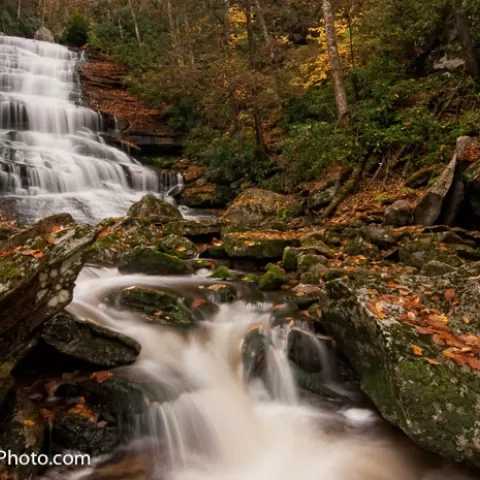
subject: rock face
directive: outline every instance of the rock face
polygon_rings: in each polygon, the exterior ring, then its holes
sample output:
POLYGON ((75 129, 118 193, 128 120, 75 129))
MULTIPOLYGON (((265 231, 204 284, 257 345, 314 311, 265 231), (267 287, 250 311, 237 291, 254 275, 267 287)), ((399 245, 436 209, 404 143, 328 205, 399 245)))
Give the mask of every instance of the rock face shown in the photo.
POLYGON ((189 185, 176 196, 181 204, 185 205, 192 208, 208 209, 211 208, 223 208, 234 198, 234 191, 229 187, 216 184, 207 184, 205 185, 189 185))
POLYGON ((297 201, 288 197, 266 190, 252 188, 246 190, 239 195, 225 213, 223 217, 225 221, 244 226, 257 226, 262 222, 272 219, 289 219, 300 213, 302 208, 297 201))
POLYGON ((162 200, 151 194, 146 195, 140 200, 131 206, 128 212, 128 216, 134 218, 146 218, 152 220, 158 220, 160 221, 182 219, 182 216, 177 207, 165 201, 162 200))
POLYGON ((42 220, 31 227, 11 237, 0 248, 4 252, 0 262, 0 360, 4 360, 17 350, 29 335, 45 321, 60 311, 70 302, 75 280, 84 263, 89 248, 95 240, 95 231, 90 225, 77 225, 69 215, 57 215, 42 220))
POLYGON ((371 398, 385 418, 399 427, 419 445, 449 459, 466 463, 476 468, 480 468, 480 427, 478 421, 478 411, 480 403, 479 375, 480 369, 480 313, 478 306, 480 263, 460 267, 455 273, 432 278, 415 275, 397 276, 395 281, 383 279, 380 274, 369 280, 366 276, 361 282, 339 279, 325 284, 320 295, 322 323, 334 338, 361 378, 362 389, 371 398))
POLYGON ((42 331, 42 339, 49 345, 64 354, 103 367, 114 367, 133 363, 140 352, 141 346, 134 340, 126 336, 86 321, 80 321, 68 314, 59 314, 44 324, 42 331))
POLYGON ((56 41, 53 34, 50 30, 43 26, 37 30, 37 31, 34 36, 34 40, 44 41, 52 43, 56 41))

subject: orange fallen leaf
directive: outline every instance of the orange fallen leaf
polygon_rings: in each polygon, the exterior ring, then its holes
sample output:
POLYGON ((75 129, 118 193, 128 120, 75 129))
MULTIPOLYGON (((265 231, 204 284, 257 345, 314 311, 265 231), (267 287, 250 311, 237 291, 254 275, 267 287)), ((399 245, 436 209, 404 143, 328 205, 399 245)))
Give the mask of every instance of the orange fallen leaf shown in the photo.
POLYGON ((433 365, 441 365, 441 362, 439 361, 434 359, 426 358, 425 360, 429 363, 433 365))
POLYGON ((444 297, 447 302, 449 302, 454 298, 455 294, 455 290, 451 289, 444 292, 444 297))
POLYGON ((197 308, 207 303, 206 299, 205 299, 202 297, 197 297, 195 298, 194 298, 191 304, 191 308, 197 308))
POLYGON ((27 249, 19 252, 21 254, 27 256, 32 256, 35 258, 42 258, 44 255, 43 251, 31 249, 27 249))
POLYGON ((99 372, 94 372, 91 376, 91 378, 96 380, 98 383, 102 383, 107 379, 113 376, 113 373, 108 371, 97 371, 99 372))
POLYGON ((421 356, 423 355, 423 351, 422 350, 419 346, 415 345, 412 345, 412 350, 414 354, 414 355, 421 356))
POLYGON ((22 424, 26 426, 34 426, 35 424, 36 423, 32 420, 30 419, 26 419, 24 420, 23 420, 22 424))

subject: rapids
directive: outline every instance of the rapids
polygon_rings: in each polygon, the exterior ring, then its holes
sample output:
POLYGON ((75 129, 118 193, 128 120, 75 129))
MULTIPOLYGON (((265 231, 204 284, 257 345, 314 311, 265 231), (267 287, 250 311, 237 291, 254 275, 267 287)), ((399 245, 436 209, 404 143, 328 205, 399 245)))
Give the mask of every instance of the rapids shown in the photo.
MULTIPOLYGON (((129 313, 105 306, 102 301, 108 291, 135 285, 165 288, 186 294, 200 284, 209 284, 209 280, 200 275, 185 277, 162 277, 135 275, 121 275, 114 269, 101 269, 86 267, 80 275, 69 311, 81 318, 89 318, 105 326, 131 336, 141 343, 142 350, 135 364, 125 369, 131 375, 147 380, 171 399, 162 403, 152 403, 139 418, 132 419, 130 427, 131 443, 124 448, 142 457, 141 464, 149 463, 145 475, 133 478, 124 473, 120 464, 116 476, 102 476, 101 467, 93 467, 70 474, 49 472, 48 479, 74 479, 134 478, 156 480, 474 480, 415 446, 400 432, 394 431, 370 408, 350 401, 332 402, 302 392, 296 385, 285 351, 286 339, 292 327, 273 327, 271 323, 272 304, 265 298, 263 302, 255 304, 240 300, 230 304, 220 304, 217 312, 187 333, 145 323, 129 313), (245 377, 241 353, 242 343, 249 330, 260 325, 270 335, 272 349, 266 357, 268 377, 264 380, 245 377)), ((322 350, 321 359, 332 366, 336 358, 322 350)), ((332 379, 332 373, 328 370, 326 377, 332 379)))
POLYGON ((83 104, 77 71, 82 56, 56 44, 0 35, 0 193, 3 202, 11 206, 22 221, 30 221, 67 210, 78 221, 95 223, 105 218, 124 215, 132 203, 148 192, 167 193, 183 180, 176 174, 159 174, 143 166, 124 152, 106 144, 102 136, 102 116, 83 104))

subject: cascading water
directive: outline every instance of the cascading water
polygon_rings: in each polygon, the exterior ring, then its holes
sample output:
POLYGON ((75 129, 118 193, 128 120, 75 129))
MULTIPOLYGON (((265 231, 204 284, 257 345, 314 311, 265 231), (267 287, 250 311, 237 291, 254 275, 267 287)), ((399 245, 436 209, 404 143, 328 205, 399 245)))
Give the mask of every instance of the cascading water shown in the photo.
MULTIPOLYGON (((163 403, 152 403, 143 414, 132 420, 132 442, 126 448, 130 455, 117 472, 110 466, 103 472, 102 465, 72 474, 52 471, 46 474, 48 479, 74 479, 211 480, 425 480, 474 480, 421 451, 400 434, 391 430, 374 411, 350 404, 333 403, 304 396, 295 385, 285 352, 288 344, 288 337, 297 327, 274 326, 271 320, 273 305, 263 304, 261 309, 242 301, 218 305, 218 312, 188 332, 180 332, 167 327, 145 323, 140 316, 106 306, 103 301, 107 293, 134 285, 177 291, 188 297, 188 291, 210 281, 199 276, 185 277, 123 276, 113 269, 85 268, 79 279, 69 311, 80 318, 87 318, 132 337, 141 343, 142 350, 136 364, 122 370, 137 378, 142 378, 161 392, 163 403), (266 377, 243 378, 242 344, 254 329, 261 329, 269 337, 266 377), (135 470, 138 464, 143 474, 132 476, 124 470, 129 465, 135 470)), ((328 352, 319 346, 319 355, 324 361, 328 352)), ((332 382, 332 371, 326 371, 325 378, 332 382)))
POLYGON ((102 118, 100 114, 80 104, 81 96, 76 69, 81 56, 60 45, 14 37, 0 36, 0 193, 23 219, 31 220, 51 214, 67 211, 79 221, 94 222, 107 217, 124 215, 131 204, 147 192, 167 193, 182 180, 176 173, 160 177, 153 171, 144 167, 123 152, 106 144, 101 135, 102 127, 102 118))

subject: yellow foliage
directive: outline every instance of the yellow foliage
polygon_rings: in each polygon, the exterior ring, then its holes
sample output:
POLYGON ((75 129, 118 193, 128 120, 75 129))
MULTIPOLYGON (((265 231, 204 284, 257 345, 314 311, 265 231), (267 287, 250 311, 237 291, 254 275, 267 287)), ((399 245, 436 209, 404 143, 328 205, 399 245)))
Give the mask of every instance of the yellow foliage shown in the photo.
MULTIPOLYGON (((309 58, 301 64, 299 69, 300 77, 294 82, 295 86, 301 87, 306 89, 323 84, 327 78, 330 68, 330 62, 328 54, 325 28, 323 27, 311 28, 310 31, 309 40, 316 43, 320 48, 319 53, 314 57, 309 58)), ((342 60, 342 64, 351 68, 350 35, 349 26, 345 20, 337 20, 335 24, 336 29, 339 54, 342 60)))

